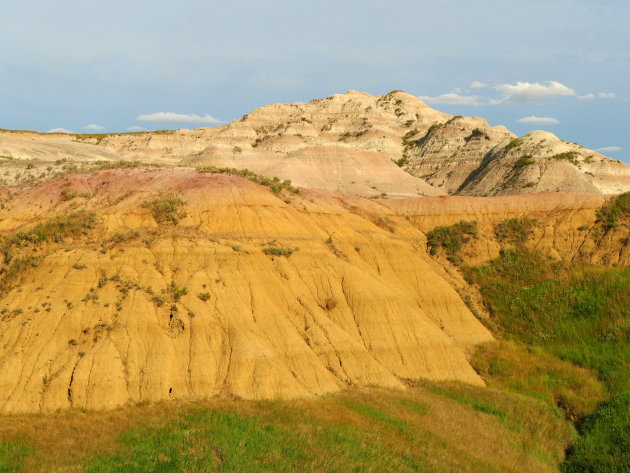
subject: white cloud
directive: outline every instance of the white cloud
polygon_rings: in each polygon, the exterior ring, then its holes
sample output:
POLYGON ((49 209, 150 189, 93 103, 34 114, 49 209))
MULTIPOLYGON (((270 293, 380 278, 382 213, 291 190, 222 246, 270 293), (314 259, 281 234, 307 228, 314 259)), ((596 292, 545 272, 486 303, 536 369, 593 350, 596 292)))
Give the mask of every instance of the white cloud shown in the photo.
POLYGON ((606 99, 611 99, 616 97, 617 96, 613 93, 600 92, 597 94, 599 98, 606 99))
POLYGON ((202 116, 194 114, 183 114, 172 112, 157 112, 155 113, 138 115, 135 119, 139 121, 168 123, 194 123, 217 124, 222 122, 216 118, 206 114, 202 116))
POLYGON ((529 116, 516 120, 521 123, 538 124, 555 125, 561 123, 557 119, 549 117, 543 117, 529 116))
POLYGON ((592 93, 587 93, 589 94, 582 95, 577 97, 579 101, 580 100, 591 100, 595 98, 595 95, 592 93))
POLYGON ((472 89, 483 89, 489 87, 489 85, 482 82, 476 81, 474 81, 468 86, 472 89))
POLYGON ((490 103, 494 105, 503 104, 519 104, 533 102, 539 102, 550 99, 563 96, 572 96, 577 95, 575 91, 562 83, 555 81, 550 81, 542 83, 518 82, 515 84, 500 84, 493 87, 503 94, 503 98, 491 100, 490 103))
POLYGON ((618 146, 610 146, 606 147, 598 148, 597 151, 608 152, 615 152, 620 151, 624 148, 622 148, 618 146))
POLYGON ((456 105, 481 105, 481 103, 478 96, 465 96, 450 92, 435 97, 421 96, 420 99, 433 103, 437 104, 456 105))
POLYGON ((47 131, 46 133, 59 133, 74 134, 74 132, 73 131, 62 128, 54 128, 52 129, 47 131))
POLYGON ((135 125, 134 125, 127 128, 128 131, 135 132, 147 131, 147 129, 141 126, 135 125))
POLYGON ((104 127, 100 125, 96 124, 89 124, 83 127, 85 130, 92 131, 97 133, 103 131, 104 129, 104 127))

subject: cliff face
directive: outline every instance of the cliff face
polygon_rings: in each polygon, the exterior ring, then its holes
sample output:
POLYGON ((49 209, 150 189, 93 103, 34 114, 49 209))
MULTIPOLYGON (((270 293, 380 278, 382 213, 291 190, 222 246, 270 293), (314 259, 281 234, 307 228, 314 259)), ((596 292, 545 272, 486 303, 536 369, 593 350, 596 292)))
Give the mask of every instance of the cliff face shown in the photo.
POLYGON ((71 135, 0 131, 0 167, 7 169, 0 178, 0 185, 12 185, 51 177, 63 167, 74 166, 87 168, 97 161, 135 161, 171 166, 207 166, 245 168, 270 177, 276 176, 306 187, 346 192, 369 197, 385 196, 394 197, 455 194, 487 196, 542 192, 581 192, 601 194, 619 193, 630 190, 630 167, 575 144, 564 142, 550 133, 537 131, 518 138, 503 126, 490 127, 483 118, 451 116, 433 109, 414 96, 397 90, 381 96, 351 91, 302 104, 275 104, 256 109, 241 119, 223 126, 185 130, 97 135, 71 135))
POLYGON ((372 385, 404 388, 404 379, 453 379, 475 384, 483 384, 465 358, 469 347, 492 338, 448 283, 446 273, 425 253, 426 239, 419 229, 374 201, 317 191, 275 196, 269 189, 237 177, 201 174, 185 169, 137 170, 72 175, 4 196, 0 219, 4 250, 0 327, 0 410, 6 412, 39 412, 71 407, 103 409, 145 400, 198 399, 219 395, 258 399, 308 396, 336 391, 351 385, 372 385))
POLYGON ((477 221, 478 235, 464 246, 461 255, 466 264, 476 264, 497 256, 501 246, 495 235, 496 225, 512 217, 536 221, 524 244, 554 258, 605 264, 630 264, 627 214, 621 216, 616 227, 603 232, 596 214, 608 198, 597 194, 554 193, 491 197, 444 196, 378 200, 306 188, 296 195, 290 189, 277 192, 236 176, 199 173, 187 168, 141 169, 77 173, 18 191, 4 192, 0 200, 1 263, 0 279, 0 412, 41 412, 73 407, 103 409, 144 401, 232 396, 255 399, 306 397, 337 391, 349 386, 383 386, 403 389, 407 379, 453 380, 483 384, 466 359, 471 347, 493 338, 469 310, 459 294, 469 295, 469 289, 452 266, 428 256, 426 232, 467 219, 477 221))
POLYGON ((625 192, 630 188, 630 167, 621 162, 612 160, 595 151, 589 150, 579 145, 562 141, 550 132, 535 131, 527 134, 519 139, 505 139, 487 154, 478 169, 472 172, 458 191, 465 195, 506 195, 524 193, 555 192, 576 192, 600 194, 615 194, 625 192))
POLYGON ((529 219, 531 223, 524 246, 558 260, 582 262, 600 265, 630 265, 630 241, 629 237, 630 221, 627 215, 619 219, 619 223, 614 228, 606 229, 598 222, 597 213, 610 197, 595 194, 563 193, 554 192, 525 195, 486 197, 472 197, 458 196, 392 200, 386 201, 385 205, 406 218, 423 232, 427 233, 437 227, 453 225, 463 220, 476 223, 477 235, 463 246, 461 255, 467 265, 476 265, 498 256, 501 249, 511 245, 498 241, 496 233, 497 226, 509 219, 529 219))
POLYGON ((484 119, 473 117, 454 117, 445 122, 440 122, 430 128, 426 134, 417 140, 406 143, 407 163, 403 168, 410 173, 423 178, 430 184, 451 194, 457 193, 464 182, 480 167, 488 153, 501 142, 517 137, 503 126, 490 127, 484 119))

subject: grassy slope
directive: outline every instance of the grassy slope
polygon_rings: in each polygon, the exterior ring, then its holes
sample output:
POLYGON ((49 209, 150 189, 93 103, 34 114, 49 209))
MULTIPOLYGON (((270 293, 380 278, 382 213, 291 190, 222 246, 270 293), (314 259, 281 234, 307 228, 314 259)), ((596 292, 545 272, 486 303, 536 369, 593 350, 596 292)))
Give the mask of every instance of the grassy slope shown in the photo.
POLYGON ((473 364, 491 385, 543 398, 562 407, 569 418, 579 423, 586 418, 581 428, 581 435, 561 469, 571 473, 589 472, 594 473, 630 471, 630 314, 630 268, 597 268, 553 263, 534 253, 521 249, 503 251, 501 257, 483 266, 466 270, 469 280, 478 284, 496 325, 511 342, 480 348, 473 359, 473 364), (591 414, 602 397, 611 397, 591 414))
MULTIPOLYGON (((602 269, 561 265, 522 250, 504 252, 502 257, 485 265, 467 270, 468 279, 478 284, 493 316, 491 325, 505 341, 479 348, 472 361, 490 385, 490 389, 448 384, 423 383, 404 393, 373 389, 348 392, 316 400, 293 402, 218 401, 206 403, 139 406, 107 413, 68 412, 55 415, 7 417, 0 420, 0 472, 74 471, 105 472, 235 471, 402 472, 555 472, 575 434, 561 414, 582 423, 582 433, 563 469, 568 473, 626 471, 630 466, 629 396, 623 392, 628 390, 630 279, 629 268, 602 269), (591 415, 598 403, 614 395, 591 415)), ((516 244, 527 238, 527 225, 512 221, 501 228, 509 243, 516 244)), ((628 213, 626 202, 603 210, 600 217, 604 230, 628 213)), ((4 249, 22 246, 10 243, 4 249)))
POLYGON ((402 392, 374 389, 352 391, 310 401, 278 402, 217 401, 203 403, 139 406, 107 413, 62 413, 50 416, 22 416, 6 419, 0 433, 4 441, 0 450, 0 465, 21 466, 23 472, 50 471, 86 471, 91 473, 209 471, 240 472, 472 472, 554 472, 574 434, 557 410, 538 400, 515 394, 506 395, 498 391, 454 384, 426 384, 402 392))

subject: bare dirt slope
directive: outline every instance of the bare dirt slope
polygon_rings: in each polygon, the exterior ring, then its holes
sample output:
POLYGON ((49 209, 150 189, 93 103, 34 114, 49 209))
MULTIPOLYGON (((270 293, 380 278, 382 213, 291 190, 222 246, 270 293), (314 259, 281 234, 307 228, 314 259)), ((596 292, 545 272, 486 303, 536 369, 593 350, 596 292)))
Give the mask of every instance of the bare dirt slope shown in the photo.
POLYGON ((268 189, 235 176, 201 174, 186 168, 150 170, 143 169, 76 174, 4 195, 0 209, 0 231, 4 234, 0 311, 0 410, 6 412, 39 412, 71 407, 102 409, 148 400, 209 398, 217 395, 250 398, 289 398, 329 393, 351 385, 369 385, 404 388, 406 379, 458 380, 474 384, 483 384, 466 359, 471 346, 493 339, 446 281, 447 275, 426 253, 426 237, 415 225, 374 201, 320 191, 274 194, 268 189))

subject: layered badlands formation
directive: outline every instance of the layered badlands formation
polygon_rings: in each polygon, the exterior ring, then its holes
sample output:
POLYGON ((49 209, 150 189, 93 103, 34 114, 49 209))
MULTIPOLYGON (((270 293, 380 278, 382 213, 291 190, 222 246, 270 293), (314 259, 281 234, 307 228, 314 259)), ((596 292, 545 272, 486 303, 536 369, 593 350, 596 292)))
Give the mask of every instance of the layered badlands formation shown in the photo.
POLYGON ((268 189, 237 177, 201 174, 187 169, 161 169, 76 174, 13 194, 0 209, 0 227, 5 234, 32 227, 35 222, 76 211, 95 212, 99 224, 85 235, 57 242, 35 243, 17 250, 21 256, 37 256, 37 263, 20 275, 0 303, 0 411, 46 411, 71 407, 103 409, 145 400, 208 398, 219 394, 253 399, 318 395, 355 385, 372 385, 403 388, 406 379, 450 379, 483 384, 465 358, 472 345, 493 339, 446 281, 444 271, 425 254, 426 238, 416 227, 371 200, 306 190, 296 197, 276 196, 268 189), (181 196, 187 216, 176 225, 158 224, 144 202, 165 195, 181 196), (291 256, 265 255, 266 247, 293 248, 291 256), (80 194, 68 201, 62 194, 67 188, 80 194))
POLYGON ((503 127, 491 127, 480 118, 450 117, 399 91, 380 97, 351 92, 303 104, 277 104, 259 109, 238 121, 219 128, 94 136, 0 131, 0 177, 8 187, 0 190, 0 232, 3 251, 0 276, 0 412, 43 412, 66 408, 104 409, 144 401, 235 396, 252 399, 287 398, 320 395, 353 386, 375 385, 402 389, 411 379, 450 380, 483 384, 466 359, 473 346, 493 339, 460 298, 470 290, 449 262, 428 257, 426 233, 438 226, 475 219, 480 233, 461 250, 467 263, 476 264, 497 256, 502 246, 494 239, 494 226, 508 218, 533 218, 536 222, 527 245, 558 259, 630 265, 627 222, 603 233, 595 216, 610 194, 630 189, 628 166, 540 131, 518 139, 503 127), (191 166, 247 168, 303 186, 299 194, 277 193, 237 176, 198 173, 191 166), (10 238, 51 219, 94 215, 94 223, 77 232, 46 239, 42 233, 10 238), (178 224, 158 218, 150 202, 181 198, 178 224), (95 164, 133 160, 165 167, 81 172, 95 164), (531 195, 470 196, 535 192, 531 195))
POLYGON ((241 119, 224 126, 175 131, 98 135, 41 134, 31 132, 0 132, 0 164, 9 169, 4 180, 11 184, 20 170, 17 181, 51 175, 50 163, 62 159, 75 163, 126 160, 172 165, 247 168, 263 175, 288 179, 301 186, 372 196, 409 197, 413 196, 456 194, 485 196, 558 191, 609 194, 630 191, 630 166, 574 144, 565 142, 548 132, 532 132, 519 139, 503 126, 491 127, 483 118, 451 116, 433 109, 416 97, 399 91, 380 96, 352 91, 303 104, 274 104, 257 109, 241 119), (32 170, 24 169, 27 159, 32 170))

